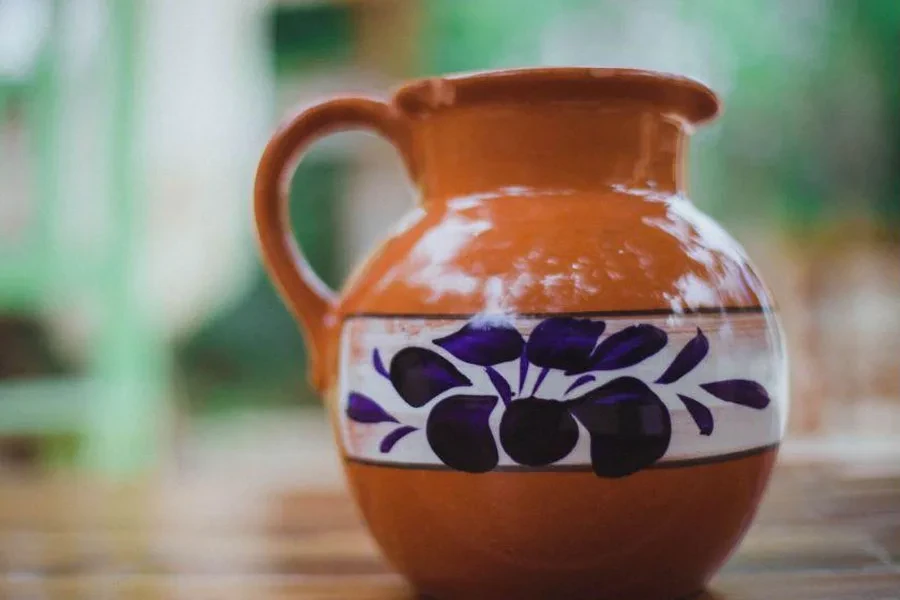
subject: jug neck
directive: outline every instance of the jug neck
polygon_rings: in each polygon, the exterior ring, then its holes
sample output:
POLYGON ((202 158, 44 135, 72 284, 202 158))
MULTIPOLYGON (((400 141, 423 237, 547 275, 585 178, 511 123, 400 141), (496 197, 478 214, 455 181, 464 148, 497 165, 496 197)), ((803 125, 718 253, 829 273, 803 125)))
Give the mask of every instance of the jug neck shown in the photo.
POLYGON ((421 169, 419 181, 426 203, 479 194, 489 195, 505 189, 589 192, 623 188, 653 190, 664 194, 681 192, 684 185, 684 154, 690 125, 678 116, 661 112, 657 107, 636 105, 632 103, 553 102, 539 103, 493 104, 455 108, 419 118, 414 126, 413 141, 421 169))

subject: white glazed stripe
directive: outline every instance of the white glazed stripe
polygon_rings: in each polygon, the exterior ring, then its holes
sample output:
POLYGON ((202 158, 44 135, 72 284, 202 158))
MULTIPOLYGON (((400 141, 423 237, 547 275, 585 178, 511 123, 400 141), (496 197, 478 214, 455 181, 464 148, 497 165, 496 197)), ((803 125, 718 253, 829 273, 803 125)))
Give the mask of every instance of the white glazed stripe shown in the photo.
MULTIPOLYGON (((669 341, 660 352, 633 366, 621 370, 593 372, 597 380, 582 387, 568 397, 575 397, 623 375, 640 379, 665 403, 671 418, 671 439, 666 453, 657 464, 723 457, 777 444, 783 436, 787 414, 787 384, 783 347, 773 316, 765 313, 733 314, 711 314, 607 318, 602 340, 628 326, 648 323, 666 331, 669 341), (700 388, 700 384, 733 379, 753 380, 763 386, 771 399, 769 406, 761 410, 722 401, 700 388), (709 351, 697 367, 672 384, 654 384, 680 351, 696 334, 699 327, 709 341, 709 351), (709 408, 715 421, 712 435, 703 435, 677 394, 689 396, 709 408)), ((447 319, 371 317, 346 321, 342 332, 337 416, 343 449, 348 458, 389 465, 445 467, 426 441, 425 428, 430 409, 443 398, 457 394, 498 395, 484 368, 459 361, 432 341, 457 331, 465 321, 447 319), (397 351, 412 346, 426 348, 448 359, 473 382, 471 386, 447 390, 419 409, 405 403, 389 380, 376 371, 371 357, 377 348, 386 368, 397 351), (388 453, 379 448, 384 437, 400 426, 396 422, 358 423, 346 417, 347 403, 351 391, 367 395, 401 423, 419 429, 401 439, 388 453)), ((573 452, 547 468, 590 466, 590 439, 583 425, 578 423, 580 434, 573 452)), ((542 398, 561 399, 576 377, 551 369, 537 394, 542 398)), ((519 361, 512 361, 495 367, 517 393, 519 385, 519 361)), ((516 318, 513 323, 526 339, 541 317, 516 318)), ((496 439, 504 408, 499 399, 488 421, 496 439)), ((521 396, 529 396, 541 369, 530 366, 521 396)), ((498 443, 499 468, 519 468, 498 443)))

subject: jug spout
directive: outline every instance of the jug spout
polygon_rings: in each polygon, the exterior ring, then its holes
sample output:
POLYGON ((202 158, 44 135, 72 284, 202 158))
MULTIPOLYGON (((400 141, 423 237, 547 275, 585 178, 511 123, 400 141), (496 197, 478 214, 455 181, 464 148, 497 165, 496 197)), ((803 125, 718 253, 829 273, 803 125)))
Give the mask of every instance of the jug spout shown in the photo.
POLYGON ((396 106, 412 121, 412 145, 421 169, 419 180, 425 195, 432 201, 511 188, 524 189, 591 191, 613 186, 656 190, 663 193, 681 191, 685 140, 697 124, 711 119, 718 112, 718 102, 712 90, 690 79, 633 70, 599 69, 527 69, 518 71, 425 80, 403 87, 395 97, 396 106))

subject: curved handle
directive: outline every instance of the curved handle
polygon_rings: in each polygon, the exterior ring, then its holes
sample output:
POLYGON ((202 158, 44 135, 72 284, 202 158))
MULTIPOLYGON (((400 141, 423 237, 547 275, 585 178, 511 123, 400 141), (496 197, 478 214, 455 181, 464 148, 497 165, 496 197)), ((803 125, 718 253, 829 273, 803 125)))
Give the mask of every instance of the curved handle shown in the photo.
POLYGON ((330 332, 335 326, 332 312, 336 302, 336 296, 313 271, 297 244, 290 224, 287 189, 295 166, 294 158, 321 137, 339 131, 358 128, 370 130, 388 139, 400 152, 410 174, 414 176, 407 123, 394 107, 382 102, 365 98, 341 98, 327 101, 308 108, 293 118, 275 134, 266 147, 257 170, 254 194, 254 211, 258 238, 265 264, 282 298, 301 325, 309 349, 311 383, 317 391, 323 391, 327 381, 325 365, 328 356, 330 332))

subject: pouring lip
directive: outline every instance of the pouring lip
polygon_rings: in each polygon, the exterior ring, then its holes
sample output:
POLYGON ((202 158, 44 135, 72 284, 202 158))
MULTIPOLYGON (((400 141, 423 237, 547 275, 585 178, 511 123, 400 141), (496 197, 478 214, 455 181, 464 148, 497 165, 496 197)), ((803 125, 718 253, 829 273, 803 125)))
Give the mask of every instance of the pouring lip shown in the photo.
POLYGON ((694 78, 666 72, 628 68, 556 67, 540 67, 464 72, 414 80, 402 86, 394 93, 393 101, 400 110, 414 116, 425 116, 448 108, 479 104, 501 103, 575 102, 630 101, 651 105, 662 112, 672 113, 694 126, 712 120, 720 113, 721 107, 718 96, 709 86, 694 78))

